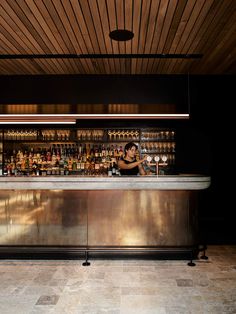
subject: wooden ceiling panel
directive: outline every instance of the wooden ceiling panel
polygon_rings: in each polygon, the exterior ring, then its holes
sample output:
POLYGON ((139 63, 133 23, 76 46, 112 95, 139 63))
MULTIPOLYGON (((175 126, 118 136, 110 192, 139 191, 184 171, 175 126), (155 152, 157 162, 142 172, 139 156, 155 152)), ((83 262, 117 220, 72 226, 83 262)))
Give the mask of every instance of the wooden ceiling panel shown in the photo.
MULTIPOLYGON (((118 29, 116 11, 115 6, 115 2, 113 1, 106 1, 104 2, 107 8, 107 12, 109 23, 109 32, 113 30, 114 30, 118 29)), ((111 39, 112 49, 112 50, 114 54, 118 54, 120 53, 119 42, 112 40, 111 39)), ((114 59, 115 68, 115 72, 113 73, 120 73, 121 71, 120 60, 118 59, 114 59)), ((105 37, 109 36, 109 34, 105 33, 104 34, 105 37)))
MULTIPOLYGON (((117 26, 118 29, 125 29, 125 19, 124 8, 125 10, 124 1, 122 0, 117 0, 115 3, 116 14, 117 26)), ((119 51, 121 54, 125 54, 126 52, 126 50, 125 41, 121 41, 118 43, 119 47, 119 51)), ((126 72, 125 64, 124 60, 121 59, 120 62, 120 72, 121 74, 125 74, 126 72)))
MULTIPOLYGON (((151 48, 150 53, 154 54, 157 53, 163 53, 158 51, 159 49, 159 45, 162 32, 167 11, 169 6, 169 2, 167 1, 161 1, 160 4, 156 13, 156 17, 157 17, 155 28, 152 39, 151 48)), ((155 62, 158 60, 152 59, 150 60, 149 61, 149 67, 147 72, 152 74, 155 69, 157 66, 158 62, 155 62)), ((171 3, 170 7, 172 5, 171 3)))
MULTIPOLYGON (((135 5, 133 7, 133 17, 134 15, 133 22, 133 29, 134 37, 132 40, 132 53, 134 54, 138 53, 139 46, 140 30, 140 23, 142 6, 141 5, 141 1, 137 1, 135 5)), ((132 63, 131 74, 137 74, 136 70, 138 59, 134 59, 136 58, 132 59, 132 63)))
MULTIPOLYGON (((164 53, 164 47, 168 40, 167 39, 168 34, 170 29, 170 26, 174 17, 174 15, 177 5, 177 0, 173 0, 173 2, 168 7, 166 11, 166 14, 162 29, 160 36, 160 39, 158 45, 158 49, 157 53, 164 53)), ((156 67, 151 70, 154 72, 155 74, 155 72, 159 71, 159 67, 166 61, 164 60, 159 60, 156 67)))
POLYGON ((214 8, 214 16, 212 16, 211 23, 209 23, 207 28, 205 28, 205 33, 201 36, 195 49, 199 51, 203 51, 204 56, 200 63, 195 65, 193 71, 200 75, 206 66, 211 74, 215 74, 214 68, 218 65, 219 59, 224 62, 228 49, 232 44, 235 48, 236 44, 235 28, 236 22, 235 14, 236 12, 236 3, 234 0, 230 1, 220 3, 220 7, 218 6, 214 8), (225 41, 226 37, 228 37, 227 40, 229 41, 225 41), (218 21, 216 25, 215 21, 218 21))
MULTIPOLYGON (((105 45, 105 53, 112 54, 113 54, 113 51, 112 42, 109 36, 106 35, 110 33, 110 29, 109 22, 107 8, 105 1, 98 1, 97 3, 98 11, 100 22, 102 34, 105 45)), ((114 60, 110 59, 108 60, 109 68, 109 72, 106 73, 115 73, 116 69, 115 68, 115 64, 114 60)))
MULTIPOLYGON (((183 53, 183 48, 185 53, 190 53, 192 45, 194 44, 201 29, 201 25, 203 24, 206 19, 207 14, 213 4, 214 0, 209 0, 201 3, 202 4, 200 7, 198 2, 198 6, 197 11, 199 11, 199 13, 195 20, 187 40, 184 45, 182 45, 181 53, 182 51, 183 53)), ((184 71, 185 73, 185 70, 190 71, 193 62, 189 62, 189 64, 183 64, 183 63, 179 66, 180 72, 184 71)), ((172 66, 169 70, 171 73, 171 69, 173 69, 173 67, 172 66)))
POLYGON ((235 52, 236 42, 236 0, 88 0, 0 0, 0 75, 59 74, 210 74, 235 74, 236 70, 235 52), (127 29, 134 33, 133 39, 128 41, 114 41, 109 36, 110 32, 118 29, 127 29), (202 54, 202 58, 196 59, 184 58, 188 54, 202 54), (123 56, 106 57, 107 54, 111 56, 120 54, 123 56), (183 55, 183 58, 178 58, 174 55, 183 55), (172 58, 166 58, 170 53, 172 58), (163 54, 160 59, 159 54, 163 54), (99 57, 101 53, 103 57, 99 57), (135 54, 139 54, 138 58, 135 54))
POLYGON ((9 31, 11 36, 15 37, 14 38, 26 52, 39 53, 47 53, 43 51, 43 47, 40 46, 40 42, 38 42, 38 35, 36 39, 34 36, 33 27, 29 27, 28 20, 24 12, 19 7, 16 1, 1 1, 1 15, 5 22, 5 24, 9 31))
MULTIPOLYGON (((152 1, 150 2, 148 23, 147 28, 145 44, 143 49, 143 53, 148 54, 152 53, 151 52, 151 49, 154 37, 154 32, 156 27, 157 19, 157 15, 159 8, 160 4, 160 0, 156 0, 158 1, 152 1), (157 12, 154 14, 152 13, 157 12)), ((142 62, 142 67, 141 69, 142 73, 146 73, 144 74, 150 73, 150 69, 152 66, 151 60, 149 59, 143 59, 142 62)))
MULTIPOLYGON (((197 27, 194 28, 195 24, 199 17, 199 13, 205 2, 205 1, 210 2, 207 0, 199 0, 195 1, 187 2, 183 15, 179 24, 180 27, 178 28, 177 33, 175 39, 177 39, 177 41, 175 40, 174 44, 171 48, 172 53, 188 53, 186 45, 190 41, 189 37, 195 32, 193 31, 197 31, 197 27)), ((171 73, 175 67, 179 68, 182 64, 177 60, 171 60, 171 64, 170 62, 168 69, 168 72, 171 73)))
MULTIPOLYGON (((133 9, 132 0, 128 0, 124 2, 125 7, 124 10, 124 28, 129 30, 132 31, 133 31, 133 9)), ((125 50, 127 54, 131 54, 132 52, 132 40, 130 40, 125 42, 125 50)))

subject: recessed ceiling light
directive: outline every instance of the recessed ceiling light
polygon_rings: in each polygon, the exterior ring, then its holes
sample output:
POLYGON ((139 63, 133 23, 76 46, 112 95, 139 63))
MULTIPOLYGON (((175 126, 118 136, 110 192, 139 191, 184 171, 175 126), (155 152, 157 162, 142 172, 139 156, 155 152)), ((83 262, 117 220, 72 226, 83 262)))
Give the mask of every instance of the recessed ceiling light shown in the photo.
POLYGON ((127 41, 132 39, 134 35, 135 34, 131 31, 123 29, 116 29, 118 30, 111 31, 109 35, 111 39, 118 41, 127 41))

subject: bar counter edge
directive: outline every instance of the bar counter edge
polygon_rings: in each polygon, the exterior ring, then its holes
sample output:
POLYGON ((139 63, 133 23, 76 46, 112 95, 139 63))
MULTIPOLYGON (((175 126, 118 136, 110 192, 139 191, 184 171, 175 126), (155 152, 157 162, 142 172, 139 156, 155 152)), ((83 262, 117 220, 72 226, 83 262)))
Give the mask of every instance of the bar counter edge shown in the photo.
POLYGON ((211 180, 210 176, 198 175, 172 175, 170 176, 165 175, 161 176, 143 176, 131 177, 127 176, 115 177, 99 177, 67 176, 29 177, 0 177, 0 189, 5 190, 13 189, 20 190, 35 190, 33 189, 42 190, 48 189, 51 190, 55 189, 70 190, 111 190, 115 189, 128 190, 147 190, 151 189, 166 190, 201 190, 206 189, 210 186, 211 180))

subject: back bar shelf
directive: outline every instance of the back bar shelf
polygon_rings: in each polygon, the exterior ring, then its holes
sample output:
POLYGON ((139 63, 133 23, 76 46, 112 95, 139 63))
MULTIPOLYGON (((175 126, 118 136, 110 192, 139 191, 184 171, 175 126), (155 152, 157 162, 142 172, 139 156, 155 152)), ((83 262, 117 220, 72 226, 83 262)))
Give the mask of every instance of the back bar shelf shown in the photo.
MULTIPOLYGON (((168 167, 160 167, 160 174, 170 173, 174 170, 176 156, 175 151, 176 144, 175 139, 175 130, 170 129, 158 128, 151 129, 145 128, 104 128, 52 129, 16 129, 4 130, 1 141, 2 149, 2 160, 1 173, 8 176, 15 175, 75 175, 81 174, 86 175, 97 174, 106 175, 111 164, 117 169, 117 161, 124 155, 124 147, 126 143, 132 141, 139 147, 139 154, 136 158, 142 158, 143 155, 147 154, 154 158, 157 154, 161 162, 162 157, 166 156, 168 167), (80 171, 85 169, 89 171, 80 171)), ((119 176, 119 170, 115 172, 119 176)))

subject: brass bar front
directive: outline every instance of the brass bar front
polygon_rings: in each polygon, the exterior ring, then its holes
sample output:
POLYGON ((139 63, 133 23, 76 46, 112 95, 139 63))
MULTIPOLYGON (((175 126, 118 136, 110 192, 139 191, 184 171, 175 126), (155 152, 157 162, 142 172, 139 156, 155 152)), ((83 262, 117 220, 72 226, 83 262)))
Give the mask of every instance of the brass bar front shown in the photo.
POLYGON ((87 195, 87 191, 41 190, 6 190, 0 192, 0 245, 60 245, 58 246, 75 245, 82 246, 87 244, 87 195))
POLYGON ((107 247, 170 247, 193 246, 197 244, 197 191, 177 190, 71 190, 6 190, 0 192, 0 246, 44 246, 107 247))

